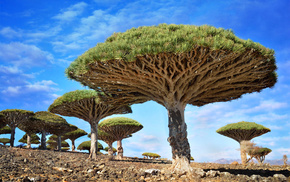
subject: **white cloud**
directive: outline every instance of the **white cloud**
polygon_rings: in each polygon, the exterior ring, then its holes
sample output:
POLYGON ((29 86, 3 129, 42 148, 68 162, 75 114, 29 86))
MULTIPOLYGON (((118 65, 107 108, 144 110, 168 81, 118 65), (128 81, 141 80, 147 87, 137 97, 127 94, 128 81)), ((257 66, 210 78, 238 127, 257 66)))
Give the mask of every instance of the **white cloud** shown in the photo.
POLYGON ((57 85, 57 84, 50 80, 42 80, 42 81, 31 84, 32 83, 27 84, 26 87, 28 90, 28 91, 32 92, 39 91, 56 91, 56 89, 51 86, 56 85, 57 85))
POLYGON ((20 93, 21 87, 20 86, 16 86, 14 87, 11 86, 7 87, 7 89, 2 91, 3 94, 7 94, 8 93, 13 95, 18 94, 20 93))
POLYGON ((2 37, 11 38, 9 39, 17 37, 21 37, 21 33, 16 31, 10 27, 5 27, 0 30, 0 35, 4 36, 2 37))
POLYGON ((17 68, 22 67, 31 67, 44 65, 48 63, 48 62, 52 62, 54 58, 51 54, 45 51, 43 51, 39 48, 33 45, 29 45, 18 42, 11 42, 13 43, 6 44, 0 43, 0 60, 4 62, 7 64, 14 65, 12 66, 17 68))
POLYGON ((51 92, 59 90, 53 86, 56 86, 57 84, 50 80, 43 80, 35 83, 31 83, 27 82, 26 83, 25 85, 9 86, 6 89, 2 90, 2 93, 8 95, 15 97, 19 95, 35 93, 36 92, 45 92, 43 93, 51 92))
POLYGON ((55 19, 66 22, 69 21, 71 21, 78 16, 81 15, 84 10, 87 6, 88 5, 84 2, 80 2, 78 3, 73 5, 66 9, 62 11, 63 12, 53 17, 55 19))

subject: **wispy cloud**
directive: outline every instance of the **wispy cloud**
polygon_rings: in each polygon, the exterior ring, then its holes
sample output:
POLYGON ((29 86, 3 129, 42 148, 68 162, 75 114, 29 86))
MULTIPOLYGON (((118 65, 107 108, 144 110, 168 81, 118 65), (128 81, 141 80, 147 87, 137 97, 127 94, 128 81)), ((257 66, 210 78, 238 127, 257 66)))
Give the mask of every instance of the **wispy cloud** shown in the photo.
POLYGON ((62 12, 52 18, 65 22, 66 22, 74 20, 77 16, 81 15, 84 10, 87 6, 88 5, 84 2, 80 2, 78 3, 73 5, 64 10, 62 10, 62 12))
POLYGON ((0 61, 4 64, 12 65, 17 68, 27 68, 37 66, 41 66, 45 65, 49 62, 52 62, 54 58, 53 58, 52 54, 42 50, 34 45, 30 45, 18 42, 12 42, 7 44, 1 43, 0 44, 0 61))
POLYGON ((16 37, 17 38, 21 37, 22 35, 20 32, 16 31, 10 27, 5 27, 0 30, 0 35, 2 35, 4 37, 11 39, 16 37))

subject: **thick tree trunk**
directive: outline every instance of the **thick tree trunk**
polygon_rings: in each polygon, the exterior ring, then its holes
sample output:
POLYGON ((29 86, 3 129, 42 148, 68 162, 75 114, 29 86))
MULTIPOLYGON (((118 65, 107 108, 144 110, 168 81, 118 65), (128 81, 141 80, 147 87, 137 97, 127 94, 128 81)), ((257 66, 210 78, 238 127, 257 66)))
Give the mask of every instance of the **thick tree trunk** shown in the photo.
POLYGON ((60 151, 61 149, 61 136, 59 136, 61 135, 57 136, 57 150, 60 151))
POLYGON ((14 147, 15 133, 15 131, 16 127, 10 126, 11 130, 10 144, 10 147, 14 147))
POLYGON ((118 140, 117 143, 117 157, 115 158, 119 159, 122 159, 123 157, 123 153, 122 140, 118 140))
POLYGON ((71 140, 72 144, 72 151, 75 151, 75 140, 71 140))
POLYGON ((47 149, 46 146, 46 132, 44 131, 40 132, 42 133, 41 140, 41 149, 47 149))
POLYGON ((190 158, 191 156, 189 143, 187 137, 187 126, 184 120, 184 107, 180 106, 180 107, 171 108, 167 108, 168 110, 169 123, 168 125, 169 129, 169 133, 168 142, 169 142, 171 147, 172 147, 172 156, 173 160, 172 165, 172 169, 175 171, 183 171, 190 172, 192 168, 190 166, 190 158))
POLYGON ((248 161, 247 159, 247 155, 246 150, 248 141, 244 140, 240 141, 240 148, 241 162, 243 165, 246 165, 248 161))
POLYGON ((31 148, 31 133, 27 133, 27 148, 31 148))
POLYGON ((114 152, 113 151, 112 143, 109 143, 108 146, 108 154, 109 156, 113 156, 114 152))
POLYGON ((94 159, 98 158, 97 157, 98 147, 98 132, 97 134, 98 128, 98 124, 93 122, 91 122, 91 141, 90 154, 89 158, 94 159))

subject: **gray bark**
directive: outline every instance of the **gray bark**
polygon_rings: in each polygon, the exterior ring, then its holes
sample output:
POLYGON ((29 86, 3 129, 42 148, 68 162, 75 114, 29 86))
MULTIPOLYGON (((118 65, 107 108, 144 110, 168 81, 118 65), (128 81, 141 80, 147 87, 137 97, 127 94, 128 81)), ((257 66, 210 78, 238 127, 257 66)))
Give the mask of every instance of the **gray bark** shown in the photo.
POLYGON ((61 136, 59 136, 61 135, 57 136, 57 150, 60 151, 61 149, 61 136))
POLYGON ((15 131, 16 127, 14 127, 10 126, 11 130, 10 144, 11 147, 14 147, 15 133, 15 131))
POLYGON ((29 133, 27 133, 27 148, 31 148, 31 134, 29 133))
POLYGON ((122 140, 118 140, 117 143, 117 159, 122 159, 123 157, 123 153, 122 140))
POLYGON ((172 155, 173 159, 177 158, 182 158, 184 157, 188 159, 188 163, 190 160, 190 148, 189 143, 187 137, 187 126, 184 120, 184 108, 176 108, 178 107, 174 108, 168 109, 169 124, 168 126, 169 128, 169 132, 168 143, 169 141, 171 148, 172 146, 172 155))
POLYGON ((90 154, 90 158, 95 159, 97 158, 98 146, 98 132, 97 134, 98 128, 98 124, 93 122, 91 124, 91 141, 90 154))
POLYGON ((71 140, 72 144, 72 151, 75 151, 75 140, 71 140))
POLYGON ((46 131, 42 131, 41 134, 42 132, 41 139, 41 149, 46 149, 46 131))

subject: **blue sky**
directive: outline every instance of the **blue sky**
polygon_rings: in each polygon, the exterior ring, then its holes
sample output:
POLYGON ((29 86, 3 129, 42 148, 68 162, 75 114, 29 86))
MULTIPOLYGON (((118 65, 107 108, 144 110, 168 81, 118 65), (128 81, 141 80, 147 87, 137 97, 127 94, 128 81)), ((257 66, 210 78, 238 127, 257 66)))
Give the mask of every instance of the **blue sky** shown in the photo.
MULTIPOLYGON (((79 1, 69 0, 58 1, 54 0, 12 0, 0 0, 0 110, 17 108, 36 112, 46 110, 53 100, 67 92, 79 89, 85 89, 77 82, 68 80, 63 72, 73 60, 90 48, 103 41, 114 32, 123 32, 133 27, 156 25, 164 23, 199 25, 206 24, 227 29, 232 29, 239 38, 250 39, 267 47, 275 50, 279 76, 277 84, 271 89, 266 89, 259 93, 247 94, 240 99, 229 102, 209 104, 203 107, 187 106, 185 112, 185 119, 188 126, 188 137, 191 148, 191 153, 197 162, 205 162, 214 161, 221 158, 232 159, 240 158, 238 149, 239 145, 236 141, 218 134, 214 131, 227 124, 242 121, 249 121, 258 123, 270 128, 271 132, 254 139, 255 143, 260 146, 271 148, 272 152, 265 158, 270 159, 281 159, 284 154, 290 155, 290 102, 290 68, 290 0, 246 0, 242 1, 234 0, 212 1, 183 0, 179 1, 169 0, 154 1, 138 0, 140 1, 102 0, 79 1)), ((155 152, 166 158, 171 158, 171 149, 167 140, 168 134, 167 113, 166 109, 154 102, 150 101, 145 103, 131 106, 134 112, 123 116, 132 118, 143 124, 144 128, 132 137, 123 141, 125 156, 136 156, 141 157, 142 152, 155 152)), ((69 123, 73 124, 89 132, 90 128, 88 123, 77 118, 65 117, 69 123)), ((16 145, 24 133, 17 129, 16 138, 16 145)), ((89 138, 83 137, 76 141, 76 146, 89 138)), ((9 135, 2 135, 1 137, 9 137, 9 135)))

